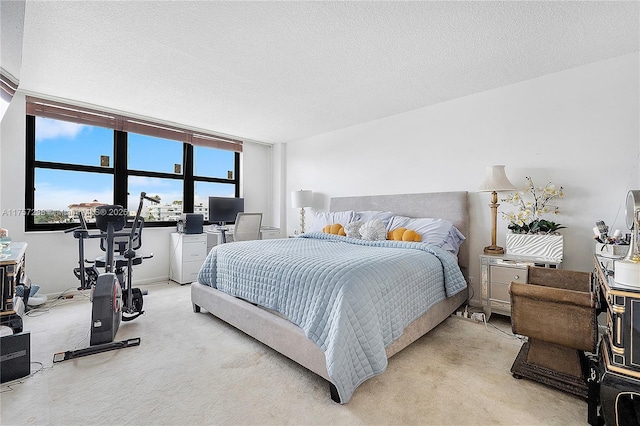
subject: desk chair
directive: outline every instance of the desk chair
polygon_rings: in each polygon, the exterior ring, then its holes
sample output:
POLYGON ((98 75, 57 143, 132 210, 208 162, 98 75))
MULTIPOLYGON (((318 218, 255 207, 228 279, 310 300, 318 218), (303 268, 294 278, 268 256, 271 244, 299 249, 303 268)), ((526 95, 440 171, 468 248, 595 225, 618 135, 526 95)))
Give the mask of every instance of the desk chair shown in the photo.
POLYGON ((238 213, 236 219, 233 234, 233 241, 239 241, 256 240, 260 239, 260 233, 262 217, 262 213, 238 213))
POLYGON ((585 352, 594 353, 598 340, 598 334, 596 314, 596 294, 592 288, 592 273, 529 266, 528 271, 528 284, 512 282, 509 288, 511 300, 511 320, 513 333, 528 336, 528 342, 524 343, 511 369, 514 378, 528 378, 576 395, 584 398, 588 397, 588 387, 585 375, 588 363, 585 352))

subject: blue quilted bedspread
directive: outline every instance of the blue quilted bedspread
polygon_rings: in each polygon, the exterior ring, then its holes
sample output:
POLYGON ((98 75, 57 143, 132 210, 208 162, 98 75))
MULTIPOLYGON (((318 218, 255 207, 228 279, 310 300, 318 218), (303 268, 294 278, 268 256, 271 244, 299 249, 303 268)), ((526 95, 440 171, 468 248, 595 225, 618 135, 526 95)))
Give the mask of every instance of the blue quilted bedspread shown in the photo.
POLYGON ((348 402, 357 386, 369 378, 384 371, 387 365, 385 347, 398 338, 409 323, 420 316, 436 303, 463 290, 466 283, 455 258, 451 253, 425 243, 390 241, 368 241, 321 233, 309 233, 296 238, 240 242, 218 245, 210 252, 199 273, 198 281, 235 296, 279 312, 303 330, 325 353, 328 373, 339 394, 342 403, 348 402))

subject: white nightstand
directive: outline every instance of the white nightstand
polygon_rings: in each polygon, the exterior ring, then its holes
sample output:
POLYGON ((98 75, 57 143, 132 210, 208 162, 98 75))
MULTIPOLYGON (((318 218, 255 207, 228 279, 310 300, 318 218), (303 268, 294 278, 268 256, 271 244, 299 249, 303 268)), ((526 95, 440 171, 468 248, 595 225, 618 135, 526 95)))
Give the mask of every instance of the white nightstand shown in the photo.
POLYGON ((180 284, 190 283, 197 280, 198 273, 207 255, 207 234, 195 234, 171 233, 170 260, 170 279, 180 284))
POLYGON ((552 268, 561 268, 561 260, 554 260, 545 258, 503 254, 499 255, 482 254, 480 257, 481 262, 482 304, 486 319, 488 320, 493 312, 494 313, 510 316, 511 312, 510 304, 509 285, 512 282, 527 283, 527 266, 536 266, 552 268))

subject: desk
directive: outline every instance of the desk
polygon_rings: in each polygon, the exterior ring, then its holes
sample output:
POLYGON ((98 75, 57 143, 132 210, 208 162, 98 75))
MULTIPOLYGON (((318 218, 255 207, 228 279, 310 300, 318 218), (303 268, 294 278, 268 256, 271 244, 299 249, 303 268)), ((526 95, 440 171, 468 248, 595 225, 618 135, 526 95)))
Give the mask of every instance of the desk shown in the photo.
MULTIPOLYGON (((10 242, 10 253, 0 253, 0 281, 2 293, 1 297, 0 324, 12 328, 14 333, 22 332, 23 326, 22 318, 14 311, 13 299, 15 294, 15 288, 20 282, 24 274, 25 257, 27 242, 10 242)), ((26 309, 28 294, 30 289, 25 289, 25 293, 24 300, 26 309)))
MULTIPOLYGON (((216 229, 217 227, 215 224, 206 228, 205 232, 208 236, 207 252, 211 250, 211 248, 217 245, 222 243, 222 233, 216 229)), ((281 233, 279 228, 267 226, 262 226, 260 232, 260 239, 274 239, 281 238, 281 233)), ((224 227, 228 230, 226 232, 227 242, 233 241, 232 237, 233 235, 234 225, 229 225, 224 227)))

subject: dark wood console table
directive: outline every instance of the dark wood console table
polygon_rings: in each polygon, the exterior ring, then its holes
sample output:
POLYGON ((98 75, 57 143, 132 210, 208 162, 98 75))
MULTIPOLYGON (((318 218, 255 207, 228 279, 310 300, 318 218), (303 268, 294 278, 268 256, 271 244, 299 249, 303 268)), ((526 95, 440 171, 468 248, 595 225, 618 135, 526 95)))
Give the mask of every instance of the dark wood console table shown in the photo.
POLYGON ((610 270, 605 269, 606 262, 599 255, 594 255, 595 267, 594 278, 597 282, 600 294, 601 310, 607 316, 607 330, 602 337, 599 347, 597 373, 599 384, 599 396, 600 414, 606 425, 640 425, 640 288, 625 286, 616 283, 610 270))

